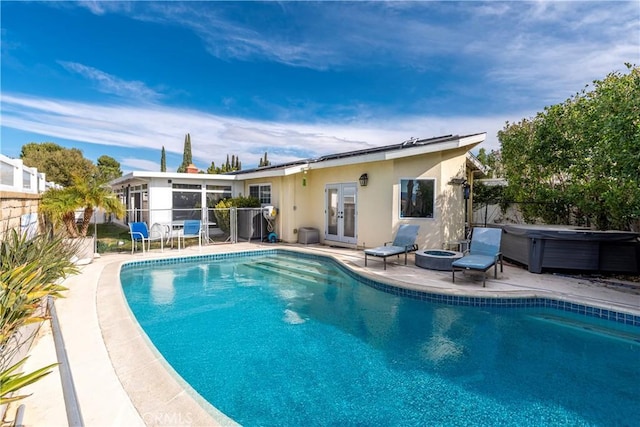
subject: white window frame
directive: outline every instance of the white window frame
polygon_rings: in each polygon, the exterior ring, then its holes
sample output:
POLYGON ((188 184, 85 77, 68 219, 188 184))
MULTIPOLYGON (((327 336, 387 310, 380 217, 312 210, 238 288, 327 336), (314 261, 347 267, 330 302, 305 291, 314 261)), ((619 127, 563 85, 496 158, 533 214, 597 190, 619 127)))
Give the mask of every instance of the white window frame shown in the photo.
POLYGON ((267 206, 272 205, 272 187, 271 183, 265 183, 261 184, 252 184, 248 185, 249 192, 249 196, 252 196, 252 188, 258 188, 258 194, 257 198, 258 198, 262 206, 267 206), (263 194, 263 189, 268 187, 268 200, 263 194))

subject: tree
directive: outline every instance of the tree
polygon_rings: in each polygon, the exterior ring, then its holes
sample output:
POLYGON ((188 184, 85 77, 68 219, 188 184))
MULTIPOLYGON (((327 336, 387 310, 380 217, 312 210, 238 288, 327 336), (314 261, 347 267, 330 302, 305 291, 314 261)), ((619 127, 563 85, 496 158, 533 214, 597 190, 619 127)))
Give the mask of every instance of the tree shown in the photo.
POLYGON ((114 179, 122 176, 122 171, 120 165, 118 161, 111 157, 106 155, 103 155, 98 158, 97 163, 97 181, 106 183, 114 179))
POLYGON ((193 163, 192 156, 191 141, 189 132, 185 135, 185 139, 183 153, 183 159, 182 163, 177 170, 177 172, 182 173, 186 173, 187 167, 193 163))
POLYGON ((166 147, 162 146, 161 157, 161 172, 166 172, 166 155, 165 148, 166 147))
POLYGON ((81 150, 75 148, 68 149, 52 142, 39 143, 32 142, 22 146, 20 157, 26 166, 37 168, 39 172, 45 173, 47 181, 52 181, 63 186, 69 186, 73 184, 73 176, 76 175, 81 177, 88 178, 96 174, 97 172, 96 166, 89 160, 84 157, 81 150))
POLYGON ((49 215, 54 223, 61 223, 65 226, 67 233, 70 237, 86 236, 94 210, 101 207, 105 212, 114 214, 118 217, 122 217, 125 211, 125 207, 110 187, 98 181, 94 178, 90 179, 74 176, 73 185, 62 189, 49 189, 43 195, 41 207, 44 213, 49 215), (75 213, 76 209, 83 209, 83 215, 81 224, 79 229, 75 219, 75 213))
POLYGON ((525 119, 518 123, 506 125, 498 134, 502 148, 502 157, 508 184, 506 193, 512 200, 529 202, 522 209, 526 219, 537 217, 551 223, 595 225, 598 229, 640 229, 640 124, 640 69, 627 63, 628 73, 612 72, 603 79, 594 81, 592 91, 587 87, 561 104, 547 107, 532 119, 525 119))
POLYGON ((259 167, 263 167, 270 166, 271 164, 271 163, 267 158, 267 152, 265 152, 264 155, 264 157, 260 159, 258 168, 259 167))
POLYGON ((473 197, 474 211, 484 208, 485 212, 484 216, 486 222, 488 206, 498 204, 503 212, 508 207, 508 203, 505 201, 504 194, 504 187, 501 185, 488 185, 482 182, 474 182, 473 187, 473 197))
POLYGON ((220 167, 216 167, 215 162, 212 161, 211 164, 207 170, 207 173, 212 174, 221 174, 238 170, 241 170, 241 164, 239 160, 239 156, 232 155, 231 161, 227 153, 226 162, 220 167))
POLYGON ((207 170, 207 173, 210 174, 214 174, 218 173, 218 168, 216 168, 215 164, 216 163, 212 161, 211 164, 207 170))
POLYGON ((489 168, 489 173, 492 178, 500 178, 504 176, 504 173, 501 158, 501 151, 491 150, 488 154, 485 148, 481 148, 476 156, 481 163, 489 168))
POLYGON ((84 209, 83 218, 79 232, 81 236, 86 236, 91 219, 96 208, 102 208, 107 213, 115 214, 119 218, 123 216, 125 212, 125 208, 121 201, 109 186, 98 180, 74 180, 74 186, 70 188, 75 194, 80 203, 80 207, 84 209))
POLYGON ((40 207, 43 213, 48 216, 51 221, 55 224, 61 224, 65 227, 67 235, 72 238, 78 237, 79 235, 75 217, 75 211, 79 206, 79 202, 74 193, 69 190, 70 187, 63 188, 49 188, 43 195, 40 207))

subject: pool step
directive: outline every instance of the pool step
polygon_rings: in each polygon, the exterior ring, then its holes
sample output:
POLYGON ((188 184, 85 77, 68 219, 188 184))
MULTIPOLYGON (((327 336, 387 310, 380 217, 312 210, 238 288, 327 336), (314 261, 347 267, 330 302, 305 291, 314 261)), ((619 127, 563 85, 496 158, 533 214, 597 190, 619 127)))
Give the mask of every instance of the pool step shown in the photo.
POLYGON ((306 262, 309 260, 303 260, 303 262, 283 260, 279 259, 264 259, 246 264, 246 266, 262 271, 276 274, 288 277, 294 279, 316 284, 321 283, 327 284, 336 282, 334 275, 331 274, 329 269, 316 262, 306 262))
POLYGON ((308 272, 312 274, 328 275, 335 274, 335 269, 330 268, 324 263, 310 259, 300 259, 277 257, 279 258, 269 258, 262 260, 264 262, 274 267, 297 272, 308 272))
POLYGON ((535 320, 553 324, 556 325, 594 334, 612 339, 619 340, 637 345, 640 345, 640 338, 635 334, 609 328, 602 326, 580 321, 576 319, 570 319, 550 314, 530 315, 529 317, 535 320))

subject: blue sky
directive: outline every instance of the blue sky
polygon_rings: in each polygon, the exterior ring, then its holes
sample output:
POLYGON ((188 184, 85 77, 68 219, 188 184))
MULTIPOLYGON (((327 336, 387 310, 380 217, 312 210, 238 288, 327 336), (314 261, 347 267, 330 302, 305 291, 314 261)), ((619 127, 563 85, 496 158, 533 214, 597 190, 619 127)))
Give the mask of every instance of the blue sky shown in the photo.
POLYGON ((93 162, 103 153, 120 161, 123 171, 140 170, 159 171, 161 146, 167 150, 167 169, 174 172, 181 162, 185 133, 191 134, 194 163, 205 170, 213 160, 219 166, 229 153, 239 156, 244 169, 255 167, 265 151, 273 163, 402 142, 410 138, 487 132, 486 150, 499 148, 497 133, 506 123, 533 116, 547 105, 563 102, 586 85, 614 71, 625 72, 624 62, 640 64, 640 1, 627 2, 479 2, 141 2, 1 2, 1 153, 16 158, 25 143, 50 141, 66 147, 77 147, 93 162))

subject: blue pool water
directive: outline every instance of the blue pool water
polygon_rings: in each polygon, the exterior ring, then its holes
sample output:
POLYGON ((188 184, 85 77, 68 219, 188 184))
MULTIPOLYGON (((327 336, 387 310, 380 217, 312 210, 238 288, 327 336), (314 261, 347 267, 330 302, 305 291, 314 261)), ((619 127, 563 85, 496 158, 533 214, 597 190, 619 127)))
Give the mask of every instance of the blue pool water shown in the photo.
POLYGON ((302 426, 327 425, 390 426, 405 425, 526 426, 530 425, 615 426, 635 425, 640 419, 640 328, 545 308, 523 308, 467 307, 436 304, 389 294, 358 283, 332 261, 279 254, 269 254, 228 259, 124 267, 120 277, 127 301, 141 326, 162 355, 189 384, 214 406, 244 426, 302 426))

